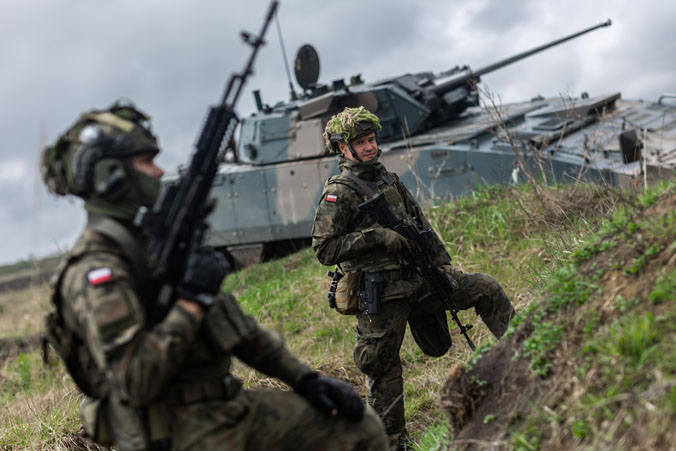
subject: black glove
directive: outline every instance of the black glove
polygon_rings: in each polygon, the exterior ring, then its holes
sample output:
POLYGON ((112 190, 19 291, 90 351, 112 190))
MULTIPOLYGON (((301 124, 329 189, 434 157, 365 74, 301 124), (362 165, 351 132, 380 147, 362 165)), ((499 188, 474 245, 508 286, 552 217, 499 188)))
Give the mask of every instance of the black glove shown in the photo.
POLYGON ((456 268, 449 264, 447 264, 439 267, 445 274, 450 285, 452 290, 456 291, 459 287, 459 282, 462 278, 464 276, 464 272, 456 268))
POLYGON ((328 377, 319 375, 313 373, 304 377, 299 384, 296 392, 305 398, 312 406, 332 415, 340 415, 351 421, 359 421, 363 418, 364 404, 359 394, 349 385, 341 381, 328 377))
POLYGON ((229 267, 225 257, 220 253, 209 247, 200 247, 191 253, 188 257, 179 295, 180 298, 196 302, 208 309, 213 303, 213 298, 220 290, 221 285, 229 267))

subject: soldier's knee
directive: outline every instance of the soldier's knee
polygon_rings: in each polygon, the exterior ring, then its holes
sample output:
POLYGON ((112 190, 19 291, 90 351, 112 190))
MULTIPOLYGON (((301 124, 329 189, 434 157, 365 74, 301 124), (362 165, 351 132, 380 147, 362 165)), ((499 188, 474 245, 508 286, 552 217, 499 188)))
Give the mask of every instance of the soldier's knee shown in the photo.
POLYGON ((501 291, 501 287, 498 281, 492 276, 488 274, 480 273, 475 273, 475 284, 487 295, 494 295, 501 291))
POLYGON ((486 314, 504 304, 510 304, 510 303, 499 282, 493 277, 487 274, 479 273, 472 273, 467 276, 463 283, 463 290, 464 296, 469 304, 467 308, 473 305, 479 314, 486 314))

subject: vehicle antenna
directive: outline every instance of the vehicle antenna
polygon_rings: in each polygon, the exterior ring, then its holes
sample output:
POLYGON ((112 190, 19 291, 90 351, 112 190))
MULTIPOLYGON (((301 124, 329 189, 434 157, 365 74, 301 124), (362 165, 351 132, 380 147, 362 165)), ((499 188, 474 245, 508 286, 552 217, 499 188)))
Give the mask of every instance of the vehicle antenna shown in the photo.
MULTIPOLYGON (((35 182, 33 188, 33 207, 31 211, 31 244, 29 254, 29 260, 33 261, 37 266, 39 260, 37 256, 40 250, 40 218, 41 202, 42 184, 39 170, 35 172, 35 182)), ((47 124, 44 118, 39 122, 39 150, 41 151, 47 146, 47 124)), ((34 278, 30 283, 39 283, 40 273, 39 271, 35 273, 34 278)))
POLYGON ((280 24, 279 19, 279 12, 277 11, 275 15, 276 23, 277 28, 284 62, 290 89, 291 96, 291 100, 297 100, 297 96, 294 89, 290 74, 290 71, 286 54, 285 47, 283 41, 282 33, 280 24))

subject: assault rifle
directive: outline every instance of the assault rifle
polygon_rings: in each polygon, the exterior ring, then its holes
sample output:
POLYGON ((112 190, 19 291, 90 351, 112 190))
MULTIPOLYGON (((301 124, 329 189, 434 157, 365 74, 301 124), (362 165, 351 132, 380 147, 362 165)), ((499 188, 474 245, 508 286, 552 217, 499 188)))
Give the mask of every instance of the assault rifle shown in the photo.
POLYGON ((271 2, 261 32, 257 37, 245 32, 241 33, 243 40, 253 48, 242 72, 231 75, 220 104, 210 108, 206 121, 201 131, 188 167, 177 180, 166 185, 161 195, 151 209, 141 208, 135 219, 135 225, 142 227, 149 239, 148 252, 156 266, 152 276, 162 283, 158 299, 150 312, 148 327, 157 324, 165 317, 175 299, 175 284, 180 280, 190 251, 200 246, 208 228, 205 219, 214 207, 213 203, 208 201, 208 195, 219 164, 223 160, 224 147, 230 145, 238 120, 234 108, 246 80, 252 73, 253 63, 259 49, 264 43, 263 38, 279 4, 276 0, 271 2))
POLYGON ((397 232, 407 239, 410 248, 405 251, 417 270, 431 288, 432 292, 422 297, 421 301, 433 294, 444 301, 453 319, 466 339, 470 348, 475 351, 475 346, 466 332, 472 328, 471 324, 463 325, 457 315, 459 310, 452 300, 453 291, 457 288, 457 282, 445 274, 435 263, 435 258, 437 251, 432 244, 436 239, 435 232, 429 228, 421 230, 415 225, 402 221, 395 216, 387 205, 384 193, 381 192, 369 200, 358 205, 360 211, 368 212, 374 216, 382 226, 389 228, 397 232))

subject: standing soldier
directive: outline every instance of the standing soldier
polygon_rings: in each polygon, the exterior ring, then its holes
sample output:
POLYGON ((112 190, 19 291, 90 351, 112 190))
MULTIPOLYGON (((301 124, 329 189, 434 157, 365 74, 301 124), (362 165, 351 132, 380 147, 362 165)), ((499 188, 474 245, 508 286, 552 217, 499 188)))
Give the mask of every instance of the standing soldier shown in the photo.
POLYGON ((56 310, 47 316, 47 337, 65 363, 73 379, 86 396, 80 411, 86 431, 97 443, 116 446, 119 450, 213 450, 217 449, 336 450, 386 449, 386 438, 377 415, 365 408, 358 394, 348 385, 317 373, 301 363, 287 350, 278 334, 261 329, 254 319, 244 314, 233 296, 219 290, 227 269, 223 256, 206 246, 190 253, 182 280, 177 281, 178 299, 162 321, 151 326, 146 319, 158 295, 158 282, 152 278, 153 266, 144 247, 147 239, 132 221, 140 206, 152 206, 160 191, 162 171, 153 160, 160 148, 149 127, 149 118, 131 105, 117 103, 108 109, 85 112, 43 155, 42 175, 51 192, 61 195, 73 194, 82 198, 89 218, 86 228, 62 262, 52 282, 52 300, 56 310), (294 392, 242 390, 241 381, 230 373, 232 355, 260 371, 287 383, 294 392))
MULTIPOLYGON (((405 426, 402 369, 399 353, 407 322, 416 342, 425 354, 436 357, 445 354, 451 345, 444 304, 439 298, 416 302, 430 290, 403 251, 410 245, 403 236, 391 229, 382 227, 372 215, 359 210, 357 206, 377 193, 383 192, 388 206, 397 218, 426 228, 430 227, 420 207, 396 174, 388 172, 378 160, 380 152, 375 135, 381 128, 379 119, 363 107, 346 109, 329 120, 324 135, 327 148, 338 154, 340 175, 330 177, 327 181, 317 209, 312 232, 312 245, 319 261, 325 265, 338 265, 345 275, 338 280, 334 301, 337 311, 346 314, 355 314, 357 318, 357 342, 353 353, 356 366, 367 376, 368 400, 383 420, 393 449, 404 449, 409 442, 405 426), (369 299, 369 305, 375 302, 378 312, 369 314, 363 304, 364 276, 367 272, 370 280, 382 280, 378 299, 369 299)), ((467 274, 453 267, 443 244, 435 234, 436 264, 458 283, 452 299, 460 309, 474 308, 493 334, 499 339, 507 329, 514 310, 499 283, 491 276, 479 273, 467 274)))

